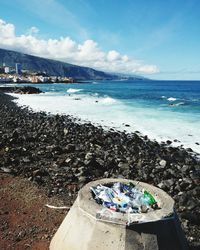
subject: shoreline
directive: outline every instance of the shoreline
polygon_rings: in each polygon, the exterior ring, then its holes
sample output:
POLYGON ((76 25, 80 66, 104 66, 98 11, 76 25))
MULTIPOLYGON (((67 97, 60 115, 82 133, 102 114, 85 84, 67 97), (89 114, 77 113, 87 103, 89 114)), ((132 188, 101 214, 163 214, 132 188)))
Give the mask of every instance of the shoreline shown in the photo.
POLYGON ((149 140, 147 136, 140 136, 136 133, 129 134, 111 129, 107 131, 100 127, 96 127, 89 122, 82 124, 77 123, 75 119, 67 115, 50 115, 44 112, 34 112, 22 107, 18 107, 12 100, 15 98, 0 92, 0 109, 1 113, 0 130, 2 138, 0 146, 0 150, 2 159, 1 167, 1 171, 25 177, 44 188, 49 196, 57 196, 62 199, 66 205, 71 204, 75 198, 78 190, 85 184, 90 181, 105 177, 122 177, 146 182, 158 186, 164 190, 176 200, 176 209, 185 231, 189 244, 193 247, 200 246, 200 242, 198 236, 200 233, 200 211, 199 207, 200 201, 200 165, 198 159, 191 155, 191 153, 184 149, 171 147, 169 144, 165 143, 160 144, 156 141, 149 140))
MULTIPOLYGON (((141 125, 136 113, 136 120, 130 120, 130 116, 126 121, 126 117, 120 122, 116 120, 114 116, 109 120, 108 116, 103 116, 103 120, 97 117, 92 112, 88 117, 84 110, 90 109, 91 105, 99 109, 100 106, 100 111, 102 114, 102 105, 108 101, 112 102, 115 104, 119 105, 118 101, 109 97, 105 97, 104 99, 95 98, 93 95, 93 100, 89 100, 84 96, 74 95, 70 93, 68 97, 64 95, 59 96, 60 100, 58 100, 62 105, 57 104, 58 109, 54 108, 56 107, 48 104, 51 103, 58 102, 54 98, 58 97, 50 95, 50 96, 45 94, 49 92, 45 92, 39 97, 36 95, 29 97, 16 94, 11 94, 11 96, 17 97, 16 103, 19 107, 27 106, 31 110, 35 112, 43 112, 50 113, 53 115, 69 115, 74 118, 81 124, 87 123, 91 123, 95 126, 102 127, 106 130, 113 129, 117 132, 135 133, 137 131, 142 137, 146 136, 151 140, 170 145, 170 146, 188 150, 191 153, 198 158, 200 158, 200 144, 198 135, 193 135, 191 131, 181 131, 180 135, 176 134, 180 131, 179 130, 169 135, 170 131, 164 132, 163 130, 160 134, 158 128, 150 130, 153 126, 152 124, 150 129, 145 126, 146 125, 141 125), (83 110, 84 101, 90 102, 90 106, 87 104, 85 109, 83 110), (77 110, 73 109, 77 106, 77 110), (65 110, 62 108, 65 107, 65 110)), ((177 130, 177 127, 174 128, 177 130)))

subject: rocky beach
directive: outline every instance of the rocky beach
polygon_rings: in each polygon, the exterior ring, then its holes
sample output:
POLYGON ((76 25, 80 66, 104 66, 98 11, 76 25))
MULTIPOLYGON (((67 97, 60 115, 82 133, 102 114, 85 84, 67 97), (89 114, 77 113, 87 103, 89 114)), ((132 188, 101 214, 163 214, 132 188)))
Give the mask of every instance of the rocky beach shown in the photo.
MULTIPOLYGON (((55 197, 60 199, 65 206, 70 206, 75 199, 78 191, 83 185, 90 181, 102 178, 116 178, 121 177, 146 182, 162 189, 174 198, 176 205, 176 210, 178 214, 191 249, 199 249, 200 247, 200 171, 200 162, 198 156, 190 148, 186 149, 179 147, 176 148, 171 146, 171 141, 159 143, 148 139, 148 137, 137 132, 132 133, 120 132, 113 129, 105 130, 100 126, 95 126, 90 123, 80 124, 77 120, 70 116, 64 115, 54 115, 43 112, 34 112, 25 107, 18 107, 13 101, 14 98, 0 91, 0 173, 23 177, 45 192, 48 197, 55 197)), ((29 217, 27 213, 27 221, 29 217)))

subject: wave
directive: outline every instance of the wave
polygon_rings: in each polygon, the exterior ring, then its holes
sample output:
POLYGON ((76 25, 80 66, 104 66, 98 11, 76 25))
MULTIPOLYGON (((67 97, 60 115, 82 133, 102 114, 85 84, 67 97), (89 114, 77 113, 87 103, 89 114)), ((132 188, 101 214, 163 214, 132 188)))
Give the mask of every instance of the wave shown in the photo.
POLYGON ((82 89, 77 89, 69 88, 67 91, 67 93, 76 93, 82 91, 82 89))
POLYGON ((100 101, 100 103, 105 104, 112 104, 116 103, 116 100, 110 97, 104 97, 106 98, 102 98, 100 101))
POLYGON ((199 102, 200 100, 199 98, 192 98, 191 101, 194 102, 199 102))
MULTIPOLYGON (((180 143, 176 142, 176 147, 182 144, 186 147, 190 147, 195 151, 200 153, 200 147, 194 142, 198 142, 200 137, 199 126, 199 120, 196 121, 196 117, 188 116, 187 113, 182 113, 177 116, 177 113, 171 111, 176 111, 177 107, 172 107, 171 110, 164 112, 161 110, 156 110, 153 108, 140 107, 132 105, 128 105, 122 101, 109 96, 97 97, 89 95, 79 95, 79 101, 75 100, 74 96, 66 96, 62 94, 59 96, 55 95, 55 96, 45 94, 39 95, 26 95, 12 94, 19 98, 14 100, 21 106, 27 105, 35 111, 44 111, 56 114, 56 113, 71 115, 80 118, 84 121, 90 121, 96 124, 100 124, 103 126, 111 127, 123 131, 125 129, 123 124, 131 124, 131 127, 126 127, 126 131, 132 132, 136 130, 149 137, 151 139, 156 139, 160 142, 161 141, 177 139, 180 143), (193 134, 193 136, 188 136, 188 134, 193 134), (166 124, 165 128, 162 124, 166 124)), ((167 103, 171 106, 188 105, 180 101, 176 103, 173 102, 167 103)))
POLYGON ((99 97, 99 94, 97 93, 90 93, 91 96, 95 97, 99 97))
POLYGON ((166 100, 171 101, 176 101, 177 99, 173 97, 170 97, 166 100))
POLYGON ((170 104, 170 106, 181 106, 186 104, 183 102, 178 102, 180 103, 170 104))

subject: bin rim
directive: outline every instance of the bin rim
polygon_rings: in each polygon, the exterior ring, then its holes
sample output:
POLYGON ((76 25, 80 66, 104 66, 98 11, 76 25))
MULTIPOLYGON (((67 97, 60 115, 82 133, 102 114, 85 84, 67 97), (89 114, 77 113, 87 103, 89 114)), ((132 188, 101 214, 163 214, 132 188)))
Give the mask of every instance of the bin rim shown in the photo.
POLYGON ((105 179, 96 180, 88 183, 79 191, 77 199, 77 204, 79 208, 85 214, 90 217, 96 220, 99 220, 103 222, 118 224, 126 226, 132 224, 144 223, 153 222, 161 220, 172 219, 174 218, 174 200, 164 191, 152 185, 146 183, 128 179, 124 179, 104 178, 105 179), (111 184, 118 182, 125 183, 132 183, 140 189, 144 189, 151 193, 155 198, 159 205, 160 209, 154 210, 147 213, 124 213, 112 211, 110 209, 106 208, 99 204, 97 204, 93 197, 91 192, 90 187, 96 186, 100 184, 103 185, 107 185, 111 184))

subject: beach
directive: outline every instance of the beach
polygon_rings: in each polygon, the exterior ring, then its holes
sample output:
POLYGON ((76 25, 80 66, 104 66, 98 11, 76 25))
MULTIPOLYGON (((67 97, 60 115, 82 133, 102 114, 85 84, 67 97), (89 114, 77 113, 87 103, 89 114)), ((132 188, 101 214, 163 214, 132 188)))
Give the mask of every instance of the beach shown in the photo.
POLYGON ((64 114, 76 117, 82 122, 90 122, 97 126, 101 125, 105 129, 113 128, 120 131, 126 131, 130 133, 138 131, 143 135, 147 135, 151 140, 155 140, 160 143, 168 140, 172 142, 171 146, 190 148, 195 152, 200 153, 200 129, 200 82, 196 81, 91 81, 90 83, 60 84, 37 84, 37 88, 43 91, 43 93, 34 95, 14 95, 17 97, 16 102, 19 106, 27 106, 35 111, 40 111, 49 112, 52 114, 64 114))
POLYGON ((194 156, 191 149, 187 149, 172 147, 170 141, 161 143, 149 139, 148 137, 136 132, 133 133, 121 132, 111 128, 106 130, 99 126, 95 126, 89 122, 81 124, 74 118, 68 115, 58 115, 48 114, 44 112, 34 112, 26 107, 19 107, 13 102, 14 98, 4 93, 0 92, 0 112, 1 116, 0 123, 1 142, 0 143, 1 165, 0 164, 1 173, 23 177, 38 187, 46 193, 47 197, 57 197, 67 206, 72 205, 78 190, 90 181, 102 178, 109 177, 116 178, 121 177, 145 182, 159 187, 164 190, 175 199, 176 205, 176 210, 178 214, 190 245, 191 249, 197 249, 200 245, 199 237, 200 233, 200 211, 199 207, 200 201, 200 190, 199 186, 200 180, 200 166, 198 158, 194 156))

